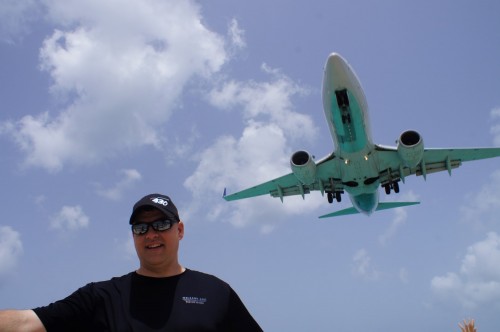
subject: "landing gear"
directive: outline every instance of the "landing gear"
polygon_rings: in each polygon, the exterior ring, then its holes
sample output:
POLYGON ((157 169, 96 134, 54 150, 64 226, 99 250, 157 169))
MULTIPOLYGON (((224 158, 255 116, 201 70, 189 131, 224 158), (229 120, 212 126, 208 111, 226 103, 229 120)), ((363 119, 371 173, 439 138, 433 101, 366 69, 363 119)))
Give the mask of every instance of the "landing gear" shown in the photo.
POLYGON ((399 186, 398 182, 394 182, 393 185, 393 189, 395 193, 399 193, 399 186))
POLYGON ((330 204, 333 203, 333 200, 335 196, 335 200, 340 203, 341 201, 341 193, 342 192, 338 191, 334 193, 330 192, 327 193, 327 199, 330 204))
POLYGON ((351 117, 349 113, 348 112, 345 116, 343 113, 342 118, 342 122, 343 124, 347 123, 350 124, 351 122, 351 117))
POLYGON ((389 195, 391 191, 391 185, 389 184, 385 184, 384 186, 385 192, 388 196, 389 195))
POLYGON ((342 90, 339 90, 335 91, 336 98, 337 102, 337 104, 341 112, 342 123, 345 124, 350 124, 351 122, 351 118, 349 106, 349 99, 346 88, 342 90))
POLYGON ((398 181, 394 181, 383 185, 385 192, 387 195, 391 193, 391 189, 394 190, 395 193, 399 193, 399 186, 398 181))
POLYGON ((337 103, 340 109, 341 108, 349 107, 349 100, 346 88, 342 90, 339 90, 335 91, 336 96, 337 100, 337 103))

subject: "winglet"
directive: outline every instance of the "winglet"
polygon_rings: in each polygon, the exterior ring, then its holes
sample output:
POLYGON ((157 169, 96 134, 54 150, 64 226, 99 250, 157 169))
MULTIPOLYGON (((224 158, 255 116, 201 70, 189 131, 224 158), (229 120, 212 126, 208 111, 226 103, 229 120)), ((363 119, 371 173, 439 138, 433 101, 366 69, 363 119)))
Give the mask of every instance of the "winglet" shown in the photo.
POLYGON ((222 198, 226 197, 226 188, 225 186, 222 197, 224 197, 222 198))

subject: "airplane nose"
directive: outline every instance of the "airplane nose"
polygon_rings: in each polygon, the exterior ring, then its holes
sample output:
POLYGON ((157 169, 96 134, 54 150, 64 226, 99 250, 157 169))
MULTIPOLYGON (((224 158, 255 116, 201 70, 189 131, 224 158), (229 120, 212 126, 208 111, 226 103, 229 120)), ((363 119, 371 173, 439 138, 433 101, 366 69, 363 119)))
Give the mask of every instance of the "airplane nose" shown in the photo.
POLYGON ((336 53, 331 53, 327 59, 324 72, 324 89, 332 91, 338 88, 338 85, 344 85, 343 88, 347 88, 347 84, 351 79, 348 68, 350 68, 345 59, 336 53))
POLYGON ((331 53, 328 57, 326 67, 335 68, 339 68, 346 67, 347 65, 347 61, 341 56, 337 53, 331 53))

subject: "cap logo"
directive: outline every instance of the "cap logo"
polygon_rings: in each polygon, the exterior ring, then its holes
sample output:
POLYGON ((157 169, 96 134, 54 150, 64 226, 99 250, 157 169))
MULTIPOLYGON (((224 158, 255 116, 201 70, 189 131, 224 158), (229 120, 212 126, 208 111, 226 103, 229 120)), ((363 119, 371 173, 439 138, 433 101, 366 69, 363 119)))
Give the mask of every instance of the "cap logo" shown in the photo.
POLYGON ((153 202, 157 204, 162 204, 160 205, 167 206, 169 204, 167 199, 165 199, 161 197, 151 198, 152 202, 153 202))

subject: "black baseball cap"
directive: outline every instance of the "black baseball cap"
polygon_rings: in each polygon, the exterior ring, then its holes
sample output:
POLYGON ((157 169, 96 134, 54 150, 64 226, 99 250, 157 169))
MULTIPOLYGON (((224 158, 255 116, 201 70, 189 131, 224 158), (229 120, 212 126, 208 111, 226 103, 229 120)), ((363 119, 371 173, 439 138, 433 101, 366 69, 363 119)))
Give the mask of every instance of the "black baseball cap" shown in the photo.
POLYGON ((153 207, 159 210, 164 213, 167 217, 172 218, 177 221, 180 220, 177 209, 174 204, 168 196, 161 194, 149 194, 140 199, 133 207, 133 210, 130 219, 129 224, 133 224, 136 212, 138 212, 141 208, 148 207, 153 207))

